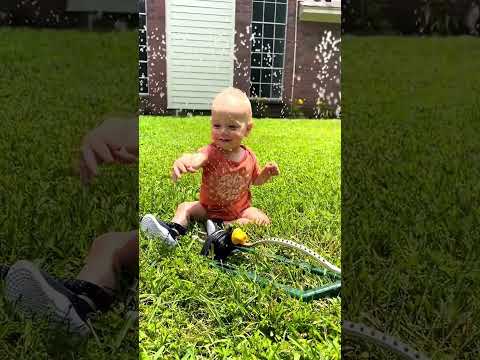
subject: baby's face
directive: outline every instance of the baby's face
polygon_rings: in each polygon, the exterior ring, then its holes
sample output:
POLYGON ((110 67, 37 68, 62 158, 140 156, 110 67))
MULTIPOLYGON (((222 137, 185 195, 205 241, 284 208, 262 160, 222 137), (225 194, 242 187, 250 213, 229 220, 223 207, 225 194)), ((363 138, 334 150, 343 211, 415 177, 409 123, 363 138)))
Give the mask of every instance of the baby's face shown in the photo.
POLYGON ((211 130, 212 142, 218 147, 226 151, 234 151, 239 148, 243 140, 248 134, 251 129, 251 125, 249 117, 244 113, 240 113, 221 111, 212 111, 211 126, 211 130))

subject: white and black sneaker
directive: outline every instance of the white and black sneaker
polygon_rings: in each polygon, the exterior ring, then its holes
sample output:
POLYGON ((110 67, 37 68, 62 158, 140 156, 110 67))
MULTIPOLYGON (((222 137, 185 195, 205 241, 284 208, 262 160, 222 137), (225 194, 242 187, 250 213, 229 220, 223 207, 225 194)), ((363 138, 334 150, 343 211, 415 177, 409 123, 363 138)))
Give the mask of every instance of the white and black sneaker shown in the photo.
POLYGON ((180 235, 184 235, 187 230, 180 225, 173 223, 168 224, 162 221, 158 220, 154 216, 150 214, 146 214, 142 219, 140 225, 140 229, 150 236, 154 238, 159 238, 163 240, 167 245, 172 246, 176 246, 178 242, 177 239, 180 235))
POLYGON ((23 314, 28 317, 39 317, 47 320, 50 324, 63 325, 69 333, 84 336, 91 332, 87 322, 87 315, 95 311, 95 305, 87 298, 79 295, 70 290, 60 281, 40 270, 33 264, 29 261, 21 260, 12 265, 5 278, 5 294, 8 301, 23 314))

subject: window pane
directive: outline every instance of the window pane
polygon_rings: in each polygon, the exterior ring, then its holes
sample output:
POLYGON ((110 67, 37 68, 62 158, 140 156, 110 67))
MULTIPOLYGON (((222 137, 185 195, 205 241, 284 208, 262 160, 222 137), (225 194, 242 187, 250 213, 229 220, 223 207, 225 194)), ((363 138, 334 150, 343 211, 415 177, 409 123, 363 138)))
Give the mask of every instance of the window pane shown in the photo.
POLYGON ((251 57, 251 66, 261 66, 261 54, 259 53, 253 53, 251 57))
POLYGON ((264 17, 264 21, 267 22, 274 22, 275 16, 275 4, 271 3, 265 3, 264 17))
POLYGON ((272 82, 276 83, 280 83, 282 80, 282 75, 283 71, 281 70, 274 70, 272 75, 271 78, 272 82))
POLYGON ((275 54, 273 60, 273 66, 276 67, 283 67, 283 55, 275 54))
POLYGON ((139 29, 146 29, 146 16, 144 15, 139 15, 139 29))
POLYGON ((251 69, 251 82, 260 82, 260 76, 261 70, 259 69, 251 69))
POLYGON ((147 47, 145 46, 140 46, 139 49, 139 60, 146 61, 147 61, 147 47))
POLYGON ((269 69, 262 69, 262 78, 261 82, 264 83, 270 83, 271 81, 272 76, 272 71, 269 69))
POLYGON ((148 80, 146 79, 139 79, 139 92, 142 93, 148 93, 148 80))
POLYGON ((252 52, 261 52, 261 44, 262 40, 261 39, 257 39, 252 41, 252 52))
POLYGON ((263 19, 263 2, 255 2, 254 0, 253 5, 253 15, 252 17, 253 21, 262 21, 263 19))
POLYGON ((139 65, 139 77, 147 77, 147 63, 145 62, 140 62, 139 65))
POLYGON ((259 96, 260 92, 260 85, 258 84, 252 84, 250 88, 250 96, 255 97, 259 96))
POLYGON ((273 38, 274 36, 274 25, 272 24, 265 24, 264 27, 263 36, 266 38, 273 38))
POLYGON ((267 53, 267 54, 264 53, 262 57, 262 67, 271 67, 273 61, 272 54, 267 53))
POLYGON ((271 93, 272 98, 281 98, 282 93, 281 88, 281 84, 273 84, 272 87, 272 95, 271 93))
POLYGON ((261 37, 262 35, 262 24, 260 23, 252 23, 252 33, 254 36, 255 37, 261 37))
POLYGON ((285 42, 286 24, 287 15, 286 13, 288 0, 253 0, 252 31, 251 53, 250 96, 254 97, 258 96, 266 98, 281 98, 282 94, 282 90, 285 42))
POLYGON ((271 88, 270 84, 262 84, 261 86, 261 90, 260 95, 262 97, 269 98, 271 97, 270 86, 271 88))
POLYGON ((275 40, 275 45, 274 52, 277 53, 283 53, 284 49, 284 40, 275 40))
POLYGON ((284 38, 285 36, 285 26, 283 25, 275 25, 275 37, 278 38, 284 38))
POLYGON ((147 38, 146 32, 145 30, 139 30, 139 45, 146 45, 146 36, 147 38))
POLYGON ((139 13, 145 13, 145 0, 139 0, 138 3, 138 9, 139 13))
POLYGON ((285 23, 286 15, 286 5, 281 4, 277 4, 276 7, 276 22, 281 23, 285 23))
POLYGON ((273 52, 273 40, 271 39, 264 39, 263 42, 263 52, 273 52))

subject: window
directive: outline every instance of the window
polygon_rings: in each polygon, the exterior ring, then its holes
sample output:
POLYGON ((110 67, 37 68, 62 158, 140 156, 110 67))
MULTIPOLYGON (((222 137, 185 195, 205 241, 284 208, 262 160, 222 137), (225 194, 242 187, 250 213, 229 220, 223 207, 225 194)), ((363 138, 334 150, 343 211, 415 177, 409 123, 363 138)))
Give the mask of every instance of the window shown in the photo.
POLYGON ((285 35, 287 15, 287 0, 253 0, 252 26, 251 49, 251 78, 250 97, 257 97, 277 99, 282 97, 284 58, 285 56, 285 35))
POLYGON ((146 0, 138 0, 139 22, 139 28, 138 32, 139 38, 139 91, 140 95, 149 95, 148 82, 148 63, 147 48, 148 44, 147 35, 147 25, 146 4, 146 0))

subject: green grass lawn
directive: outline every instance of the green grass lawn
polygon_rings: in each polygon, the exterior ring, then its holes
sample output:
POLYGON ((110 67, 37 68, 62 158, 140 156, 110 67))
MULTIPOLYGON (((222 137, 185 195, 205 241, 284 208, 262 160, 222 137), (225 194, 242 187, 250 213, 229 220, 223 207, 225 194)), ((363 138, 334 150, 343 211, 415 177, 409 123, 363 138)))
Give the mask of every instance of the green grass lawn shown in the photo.
MULTIPOLYGON (((479 121, 480 116, 478 59, 480 55, 479 39, 472 37, 411 38, 391 37, 347 37, 342 38, 342 174, 342 262, 344 285, 342 289, 342 318, 362 322, 396 336, 436 359, 478 359, 480 345, 478 290, 479 286, 480 226, 478 202, 479 198, 479 121)), ((347 359, 367 358, 378 359, 393 358, 391 354, 378 351, 378 347, 367 347, 360 340, 347 359)))
MULTIPOLYGON (((135 112, 137 108, 137 36, 136 32, 116 33, 94 33, 74 31, 56 31, 17 29, 0 29, 1 84, 0 89, 1 108, 0 165, 0 262, 10 264, 20 259, 31 259, 50 273, 63 277, 75 277, 83 265, 88 249, 96 236, 109 231, 128 231, 137 227, 137 168, 115 166, 101 169, 102 176, 88 189, 83 188, 72 166, 83 136, 98 123, 100 115, 113 112, 135 112)), ((56 341, 39 322, 23 321, 6 303, 4 297, 0 295, 0 359, 111 359, 135 357, 138 349, 137 332, 131 330, 122 341, 117 341, 125 322, 125 312, 120 303, 111 312, 92 321, 101 343, 91 337, 83 344, 71 347, 61 346, 66 337, 57 334, 56 341)))
MULTIPOLYGON (((142 236, 140 258, 140 346, 143 359, 181 358, 186 359, 222 359, 231 358, 254 359, 340 359, 340 311, 341 303, 339 298, 317 300, 309 303, 302 302, 270 287, 262 288, 240 276, 231 276, 209 266, 207 259, 199 255, 202 246, 191 236, 196 232, 189 232, 175 250, 166 249, 142 236)), ((281 175, 263 186, 252 188, 253 205, 262 209, 271 217, 272 225, 267 229, 251 226, 247 230, 250 236, 257 239, 266 234, 295 240, 310 247, 340 267, 340 121, 286 120, 258 120, 246 144, 254 150, 260 163, 275 161, 279 164, 281 175)), ((204 117, 181 118, 142 117, 140 125, 140 215, 152 213, 169 222, 179 202, 198 200, 201 174, 184 176, 178 184, 172 184, 169 173, 173 162, 181 153, 194 151, 209 142, 209 119, 204 117)))

